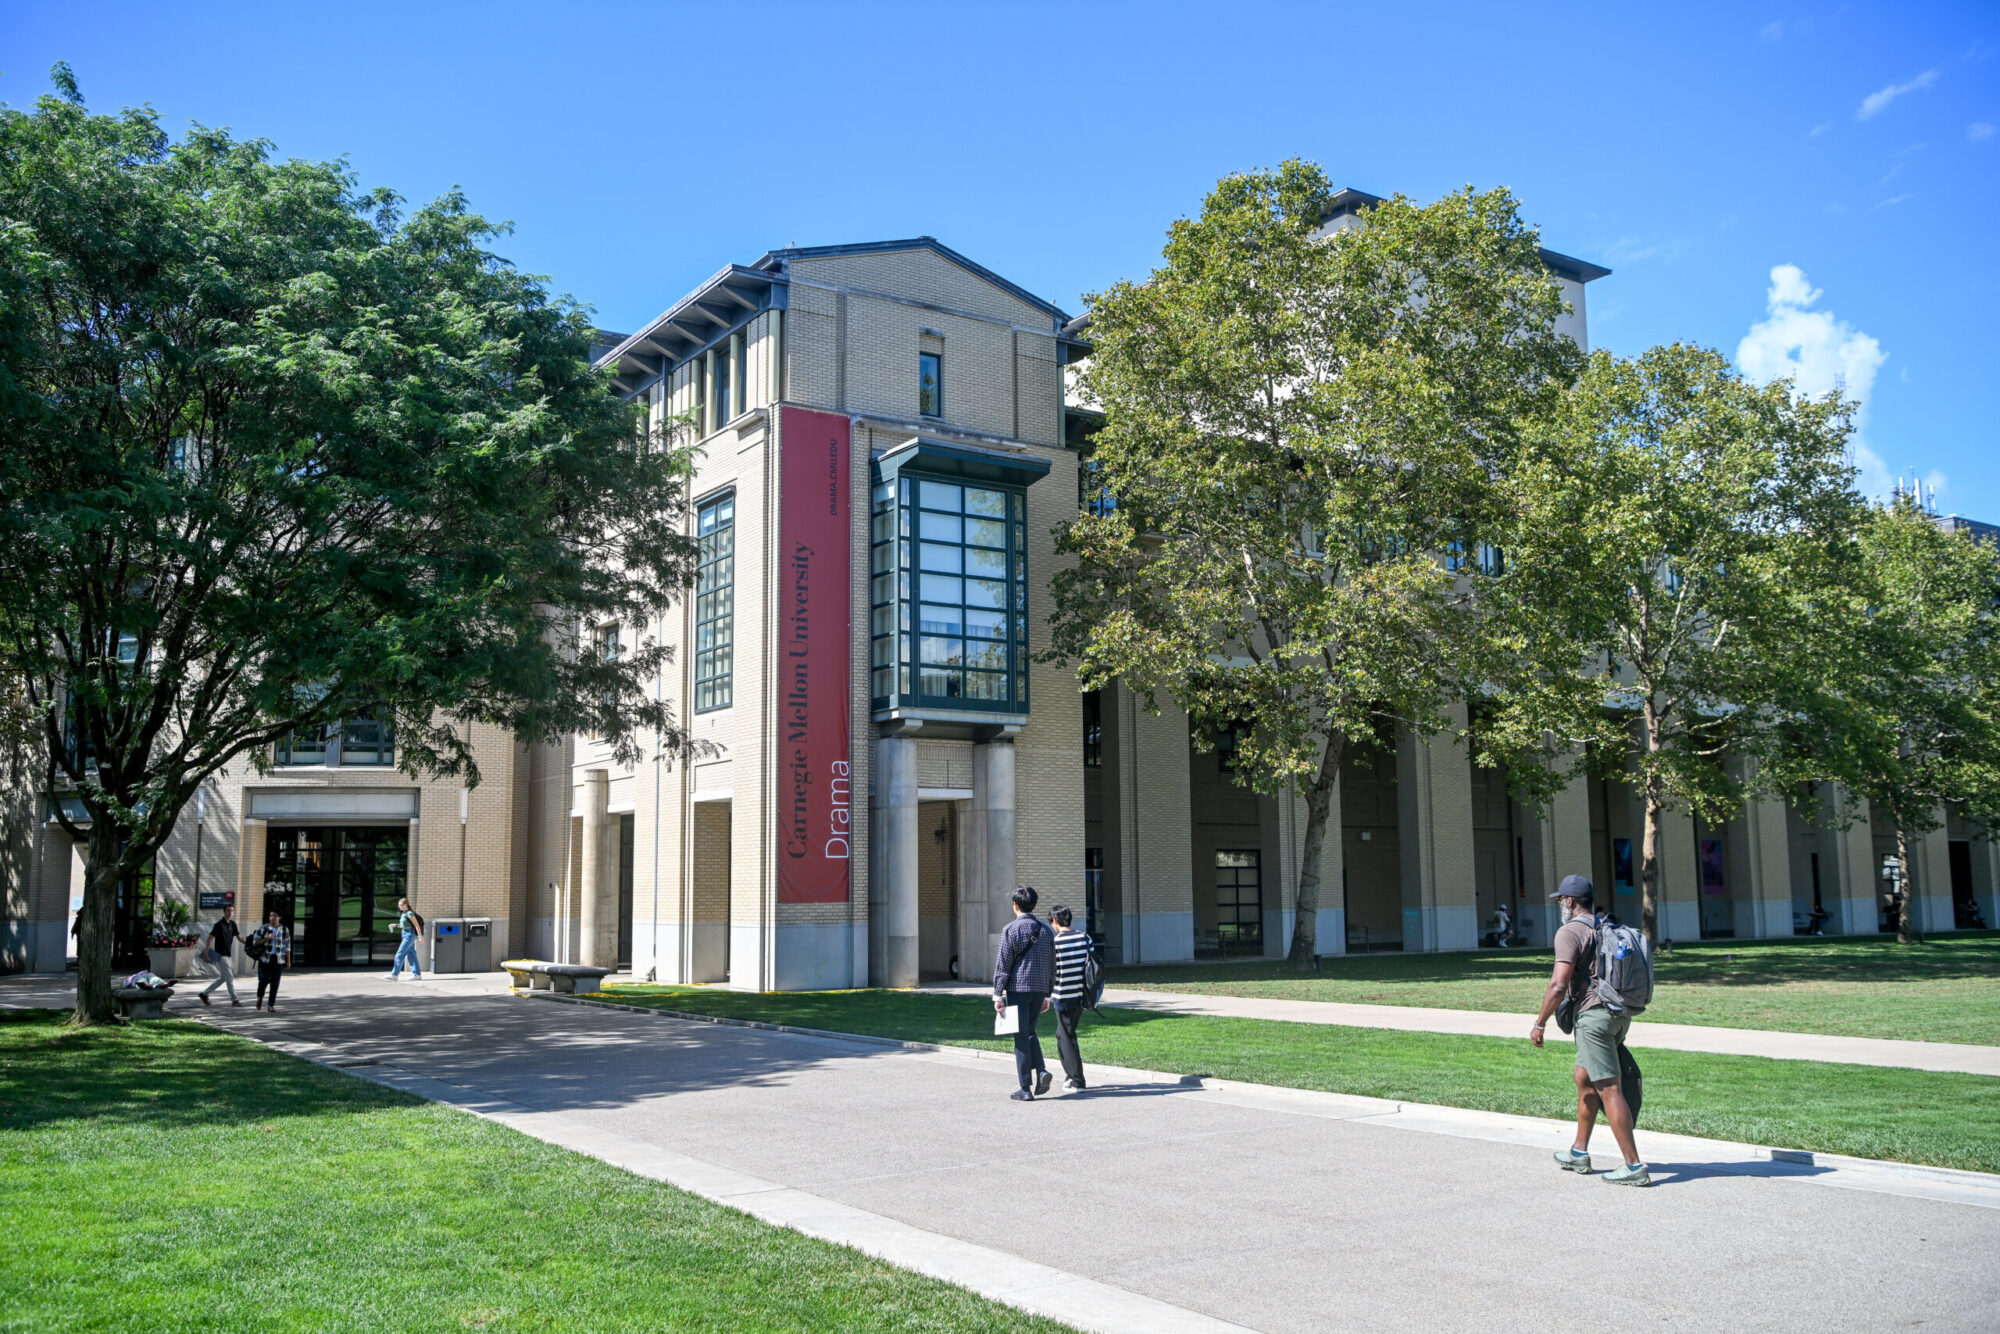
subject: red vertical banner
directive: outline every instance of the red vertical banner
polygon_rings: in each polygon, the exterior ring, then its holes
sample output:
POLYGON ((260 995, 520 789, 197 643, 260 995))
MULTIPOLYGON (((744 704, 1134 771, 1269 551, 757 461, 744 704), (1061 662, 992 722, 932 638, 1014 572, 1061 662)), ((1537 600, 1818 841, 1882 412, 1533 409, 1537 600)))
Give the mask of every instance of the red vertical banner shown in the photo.
POLYGON ((851 686, 851 614, 850 425, 848 417, 787 406, 781 409, 777 683, 778 820, 779 832, 778 902, 792 903, 848 902, 852 841, 851 686))

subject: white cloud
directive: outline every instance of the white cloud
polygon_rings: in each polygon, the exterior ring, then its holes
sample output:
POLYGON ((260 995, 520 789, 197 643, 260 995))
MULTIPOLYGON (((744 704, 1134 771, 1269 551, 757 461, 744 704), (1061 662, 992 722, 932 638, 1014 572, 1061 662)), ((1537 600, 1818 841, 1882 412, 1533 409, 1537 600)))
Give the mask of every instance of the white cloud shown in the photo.
POLYGON ((1784 28, 1781 21, 1772 21, 1763 26, 1759 35, 1762 40, 1773 42, 1779 41, 1783 35, 1784 28))
POLYGON ((1873 208, 1877 210, 1894 206, 1913 196, 1906 192, 1879 201, 1873 208))
MULTIPOLYGON (((1881 457, 1864 441, 1864 426, 1876 375, 1887 358, 1877 340, 1835 317, 1831 311, 1813 309, 1823 295, 1797 266, 1783 263, 1770 271, 1766 318, 1754 324, 1739 344, 1735 360, 1745 376, 1760 384, 1791 376, 1796 393, 1817 397, 1836 390, 1856 404, 1851 449, 1860 487, 1870 495, 1885 495, 1893 481, 1881 457)), ((1935 485, 1943 486, 1942 474, 1934 474, 1935 485)))
POLYGON ((1973 122, 1967 126, 1966 136, 1969 141, 1978 142, 1994 137, 1997 128, 1992 123, 1984 122, 1973 122))
POLYGON ((1834 122, 1830 121, 1825 121, 1815 126, 1809 133, 1809 138, 1815 138, 1830 131, 1833 127, 1834 122))
POLYGON ((1896 99, 1908 93, 1927 89, 1937 82, 1940 73, 1934 69, 1925 71, 1906 83, 1889 85, 1865 98, 1856 113, 1856 119, 1867 120, 1883 111, 1896 99))

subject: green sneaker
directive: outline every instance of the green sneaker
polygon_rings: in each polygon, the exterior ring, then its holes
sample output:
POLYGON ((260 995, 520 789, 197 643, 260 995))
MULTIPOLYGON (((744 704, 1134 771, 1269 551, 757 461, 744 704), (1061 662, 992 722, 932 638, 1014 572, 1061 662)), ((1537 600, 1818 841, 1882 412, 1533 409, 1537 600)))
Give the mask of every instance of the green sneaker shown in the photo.
POLYGON ((1557 1165, 1564 1170, 1577 1172, 1581 1174, 1589 1174, 1593 1169, 1588 1151, 1579 1152, 1571 1148, 1563 1148, 1554 1152, 1554 1159, 1557 1165))
POLYGON ((1651 1184, 1647 1165, 1643 1163, 1624 1165, 1605 1174, 1603 1178, 1607 1183, 1616 1185, 1647 1186, 1651 1184))

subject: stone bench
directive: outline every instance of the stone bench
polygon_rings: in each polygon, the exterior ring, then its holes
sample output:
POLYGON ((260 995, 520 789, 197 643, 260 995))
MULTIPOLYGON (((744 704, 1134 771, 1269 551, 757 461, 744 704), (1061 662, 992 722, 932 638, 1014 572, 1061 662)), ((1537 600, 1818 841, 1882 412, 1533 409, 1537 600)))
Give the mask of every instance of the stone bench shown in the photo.
POLYGON ((570 994, 589 994, 598 992, 603 978, 612 974, 615 970, 596 966, 570 965, 533 960, 507 960, 501 965, 510 975, 515 989, 544 990, 570 994))
POLYGON ((113 997, 119 1013, 124 1017, 131 1020, 160 1019, 164 1017, 163 1007, 173 994, 174 988, 145 988, 120 986, 113 989, 113 997))

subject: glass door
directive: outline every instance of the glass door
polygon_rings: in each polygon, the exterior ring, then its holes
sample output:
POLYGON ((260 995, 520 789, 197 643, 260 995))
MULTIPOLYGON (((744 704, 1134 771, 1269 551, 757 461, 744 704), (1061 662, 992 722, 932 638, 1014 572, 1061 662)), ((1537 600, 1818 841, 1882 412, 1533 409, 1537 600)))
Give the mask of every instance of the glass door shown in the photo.
POLYGON ((274 827, 268 832, 264 913, 275 908, 293 933, 293 963, 304 966, 388 965, 399 943, 396 901, 406 893, 408 836, 406 828, 346 828, 274 827))

